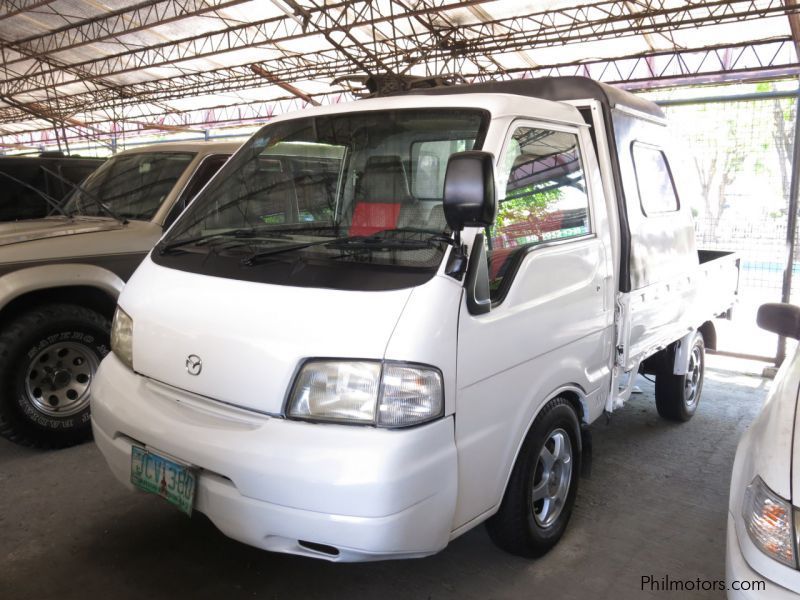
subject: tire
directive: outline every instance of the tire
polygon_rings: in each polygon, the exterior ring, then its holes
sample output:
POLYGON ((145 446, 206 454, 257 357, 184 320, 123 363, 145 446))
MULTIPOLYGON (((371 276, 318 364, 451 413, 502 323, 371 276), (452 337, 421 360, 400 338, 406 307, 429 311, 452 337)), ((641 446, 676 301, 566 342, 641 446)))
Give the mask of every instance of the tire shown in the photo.
POLYGON ((580 426, 576 412, 568 400, 558 397, 549 402, 539 413, 526 437, 511 474, 499 511, 486 522, 489 535, 495 544, 509 553, 530 558, 542 556, 558 542, 566 529, 575 502, 581 465, 581 443, 580 426), (548 467, 545 452, 556 456, 556 461, 548 467), (560 453, 556 447, 559 443, 561 448, 560 453))
POLYGON ((58 448, 73 445, 91 438, 91 426, 89 414, 89 393, 91 381, 101 360, 109 351, 109 322, 105 317, 89 309, 69 304, 54 304, 43 306, 22 314, 6 325, 0 333, 0 435, 18 444, 46 448, 58 448))
POLYGON ((663 367, 663 371, 656 375, 655 388, 656 407, 660 416, 665 419, 678 422, 685 422, 691 419, 697 410, 701 395, 704 377, 705 355, 704 341, 701 333, 697 332, 692 342, 689 366, 686 375, 676 375, 672 373, 673 361, 669 359, 663 367))

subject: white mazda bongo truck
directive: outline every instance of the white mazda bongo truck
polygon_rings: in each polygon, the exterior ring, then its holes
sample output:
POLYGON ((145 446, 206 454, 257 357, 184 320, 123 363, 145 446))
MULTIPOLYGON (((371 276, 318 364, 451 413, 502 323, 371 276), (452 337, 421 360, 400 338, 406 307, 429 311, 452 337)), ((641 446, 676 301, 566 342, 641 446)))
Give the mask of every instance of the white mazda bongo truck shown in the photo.
POLYGON ((541 556, 562 537, 575 502, 585 443, 584 426, 624 404, 639 370, 657 375, 657 411, 666 418, 685 422, 696 412, 702 389, 705 345, 714 346, 712 317, 730 308, 736 284, 736 265, 730 256, 697 252, 688 200, 669 164, 668 132, 660 108, 630 94, 581 78, 547 78, 384 97, 313 109, 275 119, 254 135, 203 189, 140 266, 119 297, 109 353, 93 382, 91 413, 95 440, 117 478, 128 486, 158 494, 187 513, 201 511, 227 536, 263 549, 338 561, 359 561, 426 556, 438 552, 459 535, 486 520, 492 539, 505 550, 524 556, 541 556))

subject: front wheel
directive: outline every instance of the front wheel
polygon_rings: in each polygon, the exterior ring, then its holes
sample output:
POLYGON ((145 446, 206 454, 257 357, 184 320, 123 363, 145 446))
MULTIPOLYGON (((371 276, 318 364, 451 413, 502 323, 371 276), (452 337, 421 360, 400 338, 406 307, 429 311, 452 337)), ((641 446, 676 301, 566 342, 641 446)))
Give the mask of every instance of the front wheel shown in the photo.
POLYGON ((90 387, 100 361, 109 351, 109 324, 107 319, 94 311, 79 306, 64 304, 52 304, 35 309, 18 317, 7 325, 0 334, 0 435, 19 444, 54 448, 76 444, 91 437, 89 410, 90 387))
POLYGON ((672 361, 668 361, 661 372, 656 375, 655 388, 656 408, 661 417, 673 421, 684 422, 690 420, 697 410, 701 395, 704 377, 705 355, 703 335, 698 331, 692 341, 688 368, 685 375, 675 375, 672 371, 672 361))
POLYGON ((513 554, 526 557, 538 557, 550 550, 563 535, 572 512, 578 487, 581 458, 580 426, 576 412, 568 400, 559 397, 552 400, 541 410, 527 436, 514 467, 499 511, 487 521, 487 529, 492 540, 501 548, 513 554))

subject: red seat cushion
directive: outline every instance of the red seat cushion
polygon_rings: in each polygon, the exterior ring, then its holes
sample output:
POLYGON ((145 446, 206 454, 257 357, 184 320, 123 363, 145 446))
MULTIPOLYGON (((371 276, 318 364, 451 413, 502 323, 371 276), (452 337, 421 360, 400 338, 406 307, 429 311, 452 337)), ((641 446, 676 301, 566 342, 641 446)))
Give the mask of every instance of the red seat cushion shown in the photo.
POLYGON ((397 226, 401 205, 400 203, 360 202, 355 205, 352 218, 352 223, 349 231, 349 235, 354 236, 369 236, 381 231, 395 229, 397 226))

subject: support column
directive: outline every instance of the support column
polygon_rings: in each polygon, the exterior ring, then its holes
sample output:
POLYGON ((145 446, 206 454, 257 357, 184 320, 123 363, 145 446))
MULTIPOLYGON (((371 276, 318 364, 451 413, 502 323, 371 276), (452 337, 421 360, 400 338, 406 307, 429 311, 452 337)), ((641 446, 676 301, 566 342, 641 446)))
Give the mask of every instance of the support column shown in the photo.
MULTIPOLYGON (((787 231, 787 258, 783 276, 783 283, 781 301, 790 303, 795 250, 798 204, 798 191, 800 172, 800 96, 797 97, 795 109, 795 123, 792 156, 792 167, 790 183, 787 231)), ((781 365, 786 355, 786 338, 780 335, 775 360, 777 366, 781 365)))

